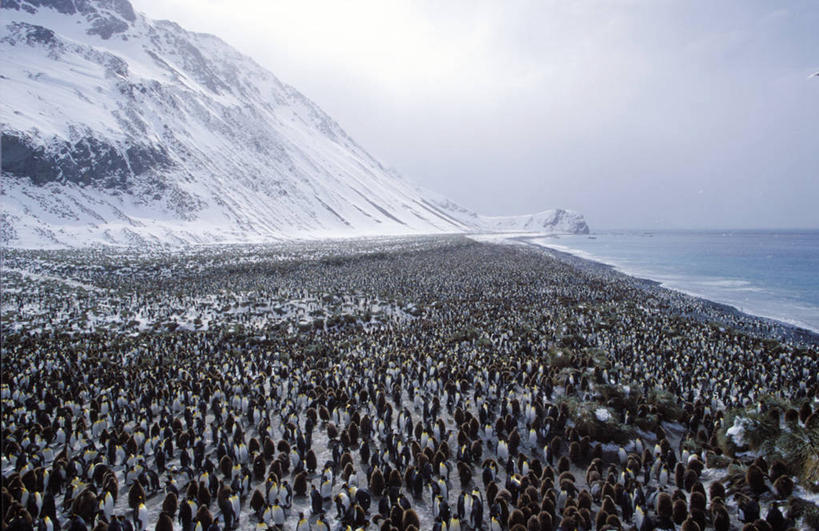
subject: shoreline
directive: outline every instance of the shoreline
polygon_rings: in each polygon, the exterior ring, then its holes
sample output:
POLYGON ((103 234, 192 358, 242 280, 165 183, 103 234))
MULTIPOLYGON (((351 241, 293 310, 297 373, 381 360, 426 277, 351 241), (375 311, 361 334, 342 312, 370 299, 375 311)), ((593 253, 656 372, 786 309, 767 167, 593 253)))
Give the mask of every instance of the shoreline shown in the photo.
POLYGON ((564 262, 588 271, 593 271, 628 279, 655 295, 681 297, 685 297, 711 310, 700 315, 692 315, 707 322, 715 322, 750 333, 760 334, 765 337, 807 345, 819 345, 819 331, 804 327, 774 318, 744 311, 730 304, 712 300, 707 297, 664 285, 659 281, 625 272, 614 265, 530 241, 534 239, 541 239, 544 235, 514 235, 502 241, 521 243, 530 248, 539 249, 564 262))

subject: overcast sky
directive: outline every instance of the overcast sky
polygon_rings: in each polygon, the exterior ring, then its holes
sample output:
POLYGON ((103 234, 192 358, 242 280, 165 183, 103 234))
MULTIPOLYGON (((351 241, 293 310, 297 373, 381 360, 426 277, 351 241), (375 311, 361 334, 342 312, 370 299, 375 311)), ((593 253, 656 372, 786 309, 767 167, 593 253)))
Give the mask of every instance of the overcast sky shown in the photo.
POLYGON ((132 0, 136 8, 152 18, 171 19, 192 30, 215 33, 315 101, 382 163, 466 206, 486 214, 520 214, 556 207, 579 210, 593 228, 698 228, 819 227, 819 77, 809 77, 819 69, 819 3, 815 0, 785 2, 742 0, 494 1, 132 0))

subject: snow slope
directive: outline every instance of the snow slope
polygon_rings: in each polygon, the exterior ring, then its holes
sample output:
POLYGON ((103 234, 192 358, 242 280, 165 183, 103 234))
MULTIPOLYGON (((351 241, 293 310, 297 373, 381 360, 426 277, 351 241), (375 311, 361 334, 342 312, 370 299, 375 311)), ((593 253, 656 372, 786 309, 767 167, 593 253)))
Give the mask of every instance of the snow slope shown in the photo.
POLYGON ((521 218, 490 218, 479 216, 417 187, 384 168, 311 101, 215 36, 190 32, 171 22, 151 20, 135 12, 127 0, 4 0, 0 13, 0 120, 2 124, 2 157, 0 242, 17 247, 48 247, 268 241, 278 239, 455 232, 482 230, 573 230, 563 211, 551 211, 521 218))

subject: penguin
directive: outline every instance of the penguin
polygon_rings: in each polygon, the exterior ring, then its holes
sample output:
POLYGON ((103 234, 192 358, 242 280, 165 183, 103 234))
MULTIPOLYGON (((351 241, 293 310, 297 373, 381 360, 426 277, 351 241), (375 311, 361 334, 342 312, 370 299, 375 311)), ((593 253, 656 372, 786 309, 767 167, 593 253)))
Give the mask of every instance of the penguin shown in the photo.
POLYGON ((315 486, 316 485, 311 485, 311 491, 310 496, 312 513, 317 514, 321 513, 323 509, 323 497, 315 486))
POLYGON ((300 512, 298 518, 296 527, 296 531, 311 531, 311 527, 308 519, 304 515, 304 514, 300 512))

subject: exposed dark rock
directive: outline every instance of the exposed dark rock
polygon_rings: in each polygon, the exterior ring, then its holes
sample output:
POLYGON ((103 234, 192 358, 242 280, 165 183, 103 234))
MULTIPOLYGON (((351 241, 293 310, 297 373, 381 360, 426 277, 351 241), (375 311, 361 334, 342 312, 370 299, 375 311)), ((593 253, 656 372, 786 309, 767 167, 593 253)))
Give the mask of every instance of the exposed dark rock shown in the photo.
POLYGON ((8 26, 10 35, 3 39, 3 41, 15 45, 23 41, 29 46, 42 45, 51 48, 62 48, 62 44, 59 39, 53 31, 42 26, 19 22, 14 22, 8 26))
POLYGON ((129 0, 11 0, 2 2, 1 8, 18 10, 22 9, 36 15, 38 8, 49 8, 66 15, 83 14, 92 25, 87 34, 97 34, 104 39, 108 39, 113 35, 127 30, 130 23, 136 21, 136 14, 129 0))
POLYGON ((104 39, 109 39, 113 34, 122 32, 128 29, 128 24, 117 17, 112 16, 96 18, 93 22, 92 28, 87 31, 88 34, 93 35, 95 34, 104 39))
POLYGON ((99 140, 93 137, 84 137, 76 142, 56 141, 46 147, 36 145, 26 137, 5 133, 2 136, 2 170, 17 177, 30 179, 33 184, 40 186, 51 182, 70 183, 86 185, 93 184, 105 188, 128 189, 131 177, 140 175, 150 170, 169 167, 172 163, 163 149, 152 146, 138 145, 117 146, 99 140))

